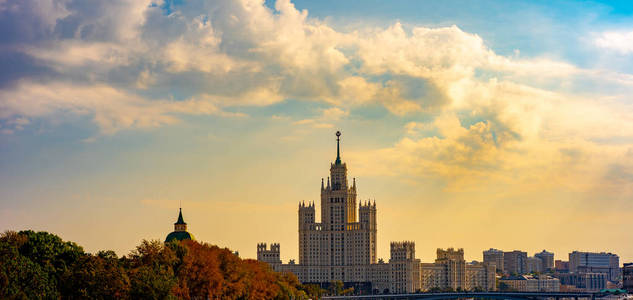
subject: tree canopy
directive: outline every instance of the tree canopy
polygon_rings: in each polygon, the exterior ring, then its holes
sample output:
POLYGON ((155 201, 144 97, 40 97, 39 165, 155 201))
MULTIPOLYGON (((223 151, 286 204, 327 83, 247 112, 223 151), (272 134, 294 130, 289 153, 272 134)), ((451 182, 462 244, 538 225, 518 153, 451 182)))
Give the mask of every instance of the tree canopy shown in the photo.
POLYGON ((17 232, 9 231, 0 235, 0 299, 61 298, 92 299, 297 299, 318 298, 322 290, 309 286, 302 286, 293 274, 274 272, 267 264, 250 259, 241 259, 228 249, 189 240, 166 243, 145 240, 126 256, 119 257, 112 251, 101 251, 95 254, 86 253, 83 248, 72 242, 64 241, 58 236, 45 232, 34 232, 29 230, 17 232))

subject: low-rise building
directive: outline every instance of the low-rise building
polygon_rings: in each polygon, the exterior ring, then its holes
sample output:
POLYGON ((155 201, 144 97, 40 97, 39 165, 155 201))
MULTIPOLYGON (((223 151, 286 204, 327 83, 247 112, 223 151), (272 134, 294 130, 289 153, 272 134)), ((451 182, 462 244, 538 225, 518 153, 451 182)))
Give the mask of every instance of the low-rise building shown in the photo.
POLYGON ((573 287, 576 289, 573 291, 592 292, 599 291, 603 289, 607 288, 607 273, 557 273, 553 275, 560 280, 561 284, 565 286, 568 291, 571 290, 569 287, 573 287))
POLYGON ((623 285, 622 288, 626 290, 630 293, 633 293, 633 263, 625 263, 622 269, 622 281, 623 285))
POLYGON ((568 273, 569 271, 569 263, 568 261, 556 260, 554 266, 555 264, 555 268, 554 268, 556 273, 568 273))
POLYGON ((519 276, 513 276, 501 278, 499 281, 501 284, 505 285, 506 289, 511 291, 526 292, 559 292, 561 285, 560 280, 554 277, 541 275, 542 276, 535 277, 528 275, 521 275, 519 276))
POLYGON ((435 289, 446 290, 477 290, 492 291, 496 289, 496 284, 495 280, 496 270, 495 264, 473 262, 467 264, 464 259, 464 254, 463 249, 456 250, 452 248, 445 249, 437 249, 437 260, 433 263, 424 263, 420 265, 421 286, 423 291, 435 289))
POLYGON ((573 273, 577 272, 586 273, 606 273, 608 281, 618 281, 620 276, 619 259, 618 255, 610 253, 600 252, 602 253, 573 251, 572 253, 569 253, 569 271, 573 273))

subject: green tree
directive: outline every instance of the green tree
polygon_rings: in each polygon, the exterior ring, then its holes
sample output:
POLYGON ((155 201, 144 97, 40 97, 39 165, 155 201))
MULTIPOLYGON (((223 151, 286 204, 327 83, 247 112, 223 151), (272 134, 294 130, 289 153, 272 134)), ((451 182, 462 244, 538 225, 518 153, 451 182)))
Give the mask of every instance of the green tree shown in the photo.
POLYGON ((335 280, 330 283, 329 291, 331 295, 341 295, 341 294, 343 290, 344 286, 343 282, 339 280, 335 280))
POLYGON ((129 297, 130 287, 130 281, 128 277, 127 272, 121 265, 119 260, 113 251, 101 251, 94 255, 86 255, 79 258, 72 268, 62 283, 62 293, 64 297, 73 298, 108 299, 124 299, 129 297))
POLYGON ((58 298, 59 296, 55 286, 51 281, 48 274, 37 264, 25 257, 20 255, 16 248, 9 244, 0 240, 0 299, 31 299, 46 298, 44 299, 58 298))
POLYGON ((57 298, 61 296, 59 287, 64 275, 68 274, 70 266, 80 257, 86 255, 82 248, 71 242, 64 242, 58 236, 45 232, 36 232, 29 230, 17 232, 6 232, 0 237, 1 259, 2 263, 0 267, 2 275, 2 293, 12 298, 25 296, 29 298, 57 298))
POLYGON ((320 299, 325 291, 325 290, 320 287, 320 285, 316 284, 307 284, 299 286, 301 287, 299 288, 304 291, 305 291, 306 295, 313 299, 320 299))
POLYGON ((177 284, 177 280, 173 271, 173 267, 178 261, 175 253, 169 247, 165 247, 164 244, 158 241, 151 241, 143 240, 141 244, 134 250, 130 254, 125 264, 128 269, 130 282, 130 296, 135 299, 168 299, 172 297, 171 292, 177 284))

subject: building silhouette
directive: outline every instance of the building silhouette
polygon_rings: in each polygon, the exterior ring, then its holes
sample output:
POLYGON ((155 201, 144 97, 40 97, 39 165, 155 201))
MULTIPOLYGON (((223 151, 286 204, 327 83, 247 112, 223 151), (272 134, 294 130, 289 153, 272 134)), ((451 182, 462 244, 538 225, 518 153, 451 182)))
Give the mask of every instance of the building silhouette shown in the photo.
POLYGON ((341 160, 340 141, 341 133, 337 131, 337 151, 336 158, 330 166, 330 175, 327 180, 321 179, 320 198, 321 222, 315 219, 316 206, 314 202, 300 202, 298 208, 298 226, 299 258, 297 263, 293 259, 284 265, 280 259, 280 244, 272 244, 269 249, 265 242, 257 245, 257 260, 269 263, 274 270, 294 273, 302 283, 314 283, 326 287, 331 281, 342 281, 346 287, 354 287, 356 291, 376 293, 408 293, 428 289, 436 286, 459 286, 464 289, 475 285, 483 289, 494 289, 494 265, 474 265, 467 268, 463 261, 463 249, 461 259, 436 262, 442 270, 427 276, 431 278, 428 284, 423 286, 420 260, 415 258, 415 243, 408 241, 391 243, 389 263, 377 258, 377 210, 375 201, 357 201, 357 187, 355 178, 348 182, 347 165, 341 160), (461 279, 456 285, 451 281, 455 276, 461 279), (445 267, 444 265, 457 265, 457 267, 445 267), (467 284, 467 278, 474 284, 467 284))
POLYGON ((623 288, 624 289, 628 291, 629 293, 633 293, 633 263, 625 263, 623 266, 622 270, 623 288))
POLYGON ((193 234, 189 233, 187 230, 187 224, 184 220, 183 216, 182 215, 182 210, 180 207, 179 211, 179 215, 177 220, 174 224, 174 231, 168 234, 165 240, 165 243, 170 242, 175 240, 180 241, 188 239, 189 240, 195 240, 193 234))
POLYGON ((519 250, 513 250, 515 251, 504 252, 504 273, 512 275, 518 275, 527 273, 527 253, 519 250))
POLYGON ((569 254, 569 271, 573 273, 603 273, 607 274, 607 280, 614 282, 618 281, 620 276, 619 256, 615 254, 602 252, 598 253, 594 252, 586 252, 574 251, 569 254))
POLYGON ((504 252, 501 250, 491 248, 488 250, 483 251, 483 259, 484 263, 494 264, 496 268, 496 270, 502 273, 504 272, 504 252))
POLYGON ((541 267, 542 271, 548 271, 554 269, 554 253, 543 250, 544 251, 534 254, 534 257, 541 259, 542 265, 541 267))

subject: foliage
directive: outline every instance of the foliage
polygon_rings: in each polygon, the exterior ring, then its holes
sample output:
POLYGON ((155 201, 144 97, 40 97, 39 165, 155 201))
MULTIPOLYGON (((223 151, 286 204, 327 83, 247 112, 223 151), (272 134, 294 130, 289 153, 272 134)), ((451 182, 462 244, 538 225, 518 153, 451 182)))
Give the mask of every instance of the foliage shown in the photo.
POLYGON ((167 244, 157 241, 144 241, 128 255, 120 258, 112 251, 101 251, 96 254, 85 253, 81 247, 71 242, 65 242, 57 236, 49 233, 28 231, 10 232, 0 235, 0 299, 39 299, 43 298, 86 299, 297 299, 320 298, 324 291, 317 286, 301 285, 293 274, 274 272, 267 264, 248 259, 242 260, 228 250, 204 243, 187 240, 181 242, 175 241, 167 244))
POLYGON ((499 291, 506 292, 515 292, 518 291, 507 284, 503 282, 500 282, 498 286, 499 291))
POLYGON ((305 284, 300 287, 310 298, 314 298, 319 299, 326 291, 327 290, 321 288, 319 284, 305 284))
POLYGON ((330 282, 329 291, 330 295, 342 295, 344 284, 342 281, 338 280, 330 282))

